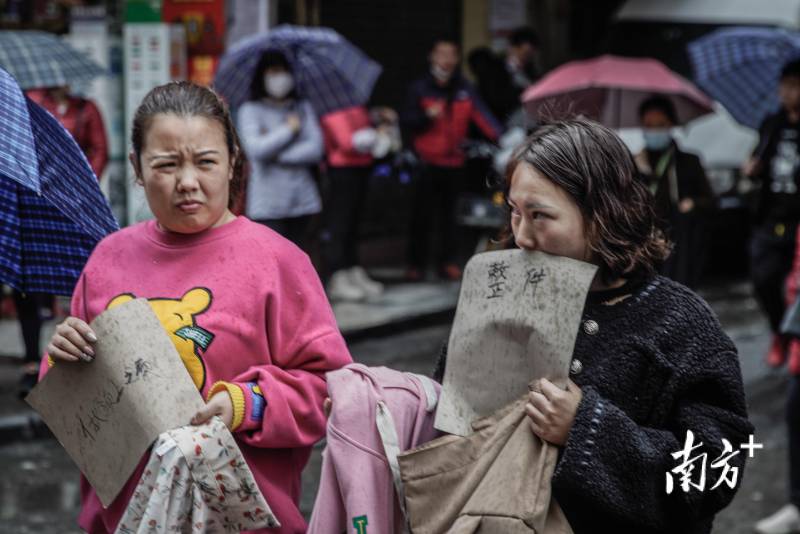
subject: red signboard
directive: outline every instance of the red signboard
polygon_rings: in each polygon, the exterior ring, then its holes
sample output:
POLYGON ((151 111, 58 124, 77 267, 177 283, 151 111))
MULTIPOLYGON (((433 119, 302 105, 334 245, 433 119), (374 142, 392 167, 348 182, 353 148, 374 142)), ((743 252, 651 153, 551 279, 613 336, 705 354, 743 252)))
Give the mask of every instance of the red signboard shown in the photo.
POLYGON ((163 0, 162 19, 166 23, 183 24, 186 30, 189 79, 198 83, 207 85, 212 80, 218 57, 224 52, 225 32, 225 0, 163 0))

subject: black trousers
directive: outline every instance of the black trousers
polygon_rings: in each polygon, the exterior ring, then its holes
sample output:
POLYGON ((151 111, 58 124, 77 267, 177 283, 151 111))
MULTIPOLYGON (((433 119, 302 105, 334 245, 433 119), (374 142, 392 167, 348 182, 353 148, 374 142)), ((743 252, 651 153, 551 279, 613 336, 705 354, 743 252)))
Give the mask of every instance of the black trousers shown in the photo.
POLYGON ((790 502, 800 507, 800 376, 793 376, 790 382, 786 413, 786 419, 788 431, 789 479, 790 502))
POLYGON ((324 204, 324 228, 321 252, 326 271, 330 274, 339 270, 358 265, 359 224, 363 215, 371 167, 330 167, 327 173, 328 181, 324 204))
POLYGON ((408 252, 409 263, 411 267, 424 271, 427 267, 431 256, 434 256, 439 265, 456 262, 460 240, 456 229, 454 208, 458 196, 464 189, 464 177, 462 168, 450 168, 431 166, 426 166, 417 181, 415 191, 408 252), (436 250, 434 254, 430 254, 432 249, 436 250))
POLYGON ((34 362, 38 362, 42 356, 40 352, 40 334, 43 322, 41 312, 41 308, 46 305, 50 296, 38 293, 30 293, 24 294, 14 289, 13 296, 18 318, 21 327, 25 351, 24 361, 27 363, 34 362))
POLYGON ((785 225, 782 233, 776 231, 776 224, 763 224, 754 231, 750 246, 751 275, 757 299, 768 318, 772 331, 776 334, 785 310, 784 285, 787 276, 790 272, 794 256, 797 225, 785 225))
POLYGON ((310 228, 313 215, 303 215, 303 216, 274 219, 263 219, 255 221, 266 226, 267 226, 296 244, 300 248, 307 251, 310 228))
POLYGON ((686 214, 675 213, 671 218, 668 234, 674 246, 671 254, 664 262, 661 268, 661 274, 683 284, 692 289, 696 289, 702 277, 708 243, 705 217, 702 213, 691 212, 686 214))

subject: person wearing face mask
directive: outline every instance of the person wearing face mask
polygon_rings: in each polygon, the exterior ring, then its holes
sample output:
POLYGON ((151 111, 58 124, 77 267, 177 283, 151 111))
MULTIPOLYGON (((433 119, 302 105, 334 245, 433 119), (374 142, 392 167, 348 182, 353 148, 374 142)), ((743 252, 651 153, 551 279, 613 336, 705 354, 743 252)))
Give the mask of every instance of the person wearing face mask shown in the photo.
POLYGON ((462 77, 459 70, 460 52, 458 44, 453 39, 439 38, 433 44, 429 57, 430 69, 428 74, 411 85, 404 110, 401 116, 401 123, 423 166, 415 192, 408 253, 409 263, 407 278, 413 281, 420 280, 424 275, 429 257, 429 248, 436 247, 439 274, 449 280, 461 279, 461 269, 456 262, 459 245, 455 229, 454 208, 456 198, 464 188, 464 173, 465 157, 462 147, 472 123, 490 140, 496 142, 502 132, 501 126, 485 105, 471 84, 462 77), (431 225, 438 222, 440 241, 434 245, 429 242, 431 225))
POLYGON ((647 183, 654 198, 656 214, 660 220, 663 230, 673 243, 673 251, 660 267, 662 274, 691 288, 696 289, 702 275, 707 238, 706 221, 709 212, 713 207, 714 201, 712 189, 698 157, 680 150, 672 138, 670 130, 677 122, 676 112, 670 100, 659 96, 647 98, 639 107, 640 122, 644 130, 645 149, 635 156, 637 165, 647 183))
POLYGON ((245 205, 245 214, 253 220, 266 225, 303 248, 307 244, 312 217, 321 211, 321 198, 312 170, 322 159, 324 152, 323 136, 314 111, 308 102, 298 98, 290 66, 285 56, 277 51, 267 51, 262 56, 256 72, 261 73, 253 81, 251 91, 252 98, 238 109, 237 120, 243 147, 251 166, 245 205))

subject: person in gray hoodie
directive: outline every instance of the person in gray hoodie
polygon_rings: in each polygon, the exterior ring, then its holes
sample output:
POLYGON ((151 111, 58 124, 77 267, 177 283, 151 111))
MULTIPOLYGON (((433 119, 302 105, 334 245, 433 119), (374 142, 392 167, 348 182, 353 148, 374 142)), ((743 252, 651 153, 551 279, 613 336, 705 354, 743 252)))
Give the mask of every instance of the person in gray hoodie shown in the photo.
POLYGON ((252 98, 240 107, 237 114, 237 122, 243 148, 251 167, 247 188, 245 213, 250 219, 268 226, 302 248, 307 240, 312 216, 321 211, 321 198, 311 169, 321 161, 324 154, 323 138, 314 110, 308 102, 299 98, 296 92, 291 67, 282 52, 270 50, 262 55, 251 90, 252 98))

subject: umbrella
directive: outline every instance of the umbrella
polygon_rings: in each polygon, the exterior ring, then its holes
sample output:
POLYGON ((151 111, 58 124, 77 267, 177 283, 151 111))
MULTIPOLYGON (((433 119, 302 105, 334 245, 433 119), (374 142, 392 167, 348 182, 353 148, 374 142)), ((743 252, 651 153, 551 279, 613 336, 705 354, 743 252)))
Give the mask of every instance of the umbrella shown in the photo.
POLYGON ((25 97, 15 80, 4 70, 0 68, 0 280, 22 291, 69 295, 94 245, 103 237, 118 227, 88 162, 73 138, 49 113, 25 97))
POLYGON ((694 70, 696 82, 710 95, 720 102, 738 122, 757 129, 765 117, 780 107, 777 91, 781 69, 786 63, 800 57, 800 33, 780 29, 764 28, 726 28, 714 32, 688 44, 688 54, 694 70))
POLYGON ((659 95, 670 99, 675 107, 679 124, 683 124, 699 116, 712 112, 712 102, 690 82, 670 70, 660 62, 647 58, 629 58, 606 55, 594 59, 570 62, 556 69, 525 91, 522 100, 528 113, 535 119, 544 116, 585 115, 613 128, 639 127, 638 108, 642 101, 654 95, 659 95))
POLYGON ((12 75, 23 89, 64 86, 81 84, 90 81, 97 76, 102 74, 106 71, 94 62, 85 54, 76 50, 60 38, 46 32, 34 31, 0 31, 0 66, 12 75))
POLYGON ((309 101, 319 116, 335 110, 366 103, 382 70, 380 66, 335 31, 328 28, 311 28, 282 25, 264 34, 255 35, 240 42, 222 57, 214 82, 214 87, 225 97, 232 108, 237 108, 250 98, 250 90, 261 55, 268 50, 277 50, 284 54, 292 67, 298 93, 309 101))

